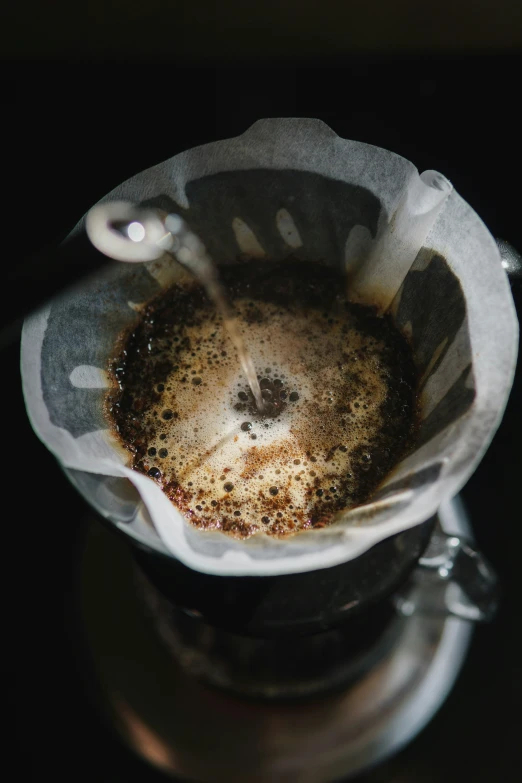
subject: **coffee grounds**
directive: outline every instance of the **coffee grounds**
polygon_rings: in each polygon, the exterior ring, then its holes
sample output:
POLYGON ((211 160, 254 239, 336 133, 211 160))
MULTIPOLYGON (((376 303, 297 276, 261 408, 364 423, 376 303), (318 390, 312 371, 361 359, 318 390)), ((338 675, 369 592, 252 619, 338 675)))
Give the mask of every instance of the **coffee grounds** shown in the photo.
POLYGON ((364 503, 412 445, 417 420, 416 375, 411 348, 387 315, 379 318, 371 308, 352 304, 346 299, 344 277, 335 270, 318 264, 254 262, 220 268, 221 281, 234 307, 255 366, 266 407, 261 416, 218 315, 199 285, 172 286, 143 308, 138 325, 123 338, 110 368, 114 382, 106 400, 109 423, 131 455, 133 468, 152 477, 187 519, 198 528, 224 531, 242 539, 260 531, 279 537, 331 524, 338 512, 364 503))

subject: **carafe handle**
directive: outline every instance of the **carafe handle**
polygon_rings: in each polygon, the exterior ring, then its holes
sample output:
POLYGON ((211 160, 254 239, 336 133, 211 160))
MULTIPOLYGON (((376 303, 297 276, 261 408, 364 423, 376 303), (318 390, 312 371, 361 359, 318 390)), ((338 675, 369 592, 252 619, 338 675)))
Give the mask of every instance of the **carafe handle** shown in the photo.
POLYGON ((438 526, 434 532, 427 549, 418 564, 407 587, 396 596, 395 601, 397 608, 402 614, 407 616, 417 612, 427 614, 449 614, 468 621, 482 622, 491 620, 496 613, 499 595, 498 580, 494 570, 481 553, 476 550, 464 537, 444 533, 438 526))

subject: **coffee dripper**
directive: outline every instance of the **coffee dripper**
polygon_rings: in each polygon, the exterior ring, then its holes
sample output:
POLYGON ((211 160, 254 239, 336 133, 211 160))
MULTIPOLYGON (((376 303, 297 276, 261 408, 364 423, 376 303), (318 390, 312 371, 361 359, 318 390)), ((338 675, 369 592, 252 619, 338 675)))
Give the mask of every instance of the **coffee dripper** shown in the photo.
MULTIPOLYGON (((402 526, 409 497, 437 480, 437 466, 416 475, 417 485, 397 485, 381 502, 394 501, 393 518, 383 519, 382 526, 397 522, 397 529, 353 527, 362 547, 343 559, 316 538, 315 565, 285 570, 280 561, 263 564, 232 551, 227 573, 216 546, 210 566, 197 567, 181 549, 176 556, 168 531, 136 516, 142 499, 127 477, 90 472, 70 457, 62 463, 70 479, 99 514, 131 544, 131 550, 97 533, 87 548, 84 614, 98 665, 104 672, 104 695, 125 739, 140 753, 166 769, 198 779, 213 779, 212 767, 228 779, 245 779, 247 759, 260 758, 259 779, 284 779, 284 770, 296 770, 298 748, 303 751, 303 735, 292 730, 304 708, 295 708, 295 701, 308 704, 301 728, 310 734, 310 779, 326 780, 361 768, 404 743, 428 721, 454 680, 469 641, 469 620, 490 618, 496 603, 496 580, 487 562, 474 551, 466 517, 458 500, 444 499, 431 514, 402 526), (109 572, 118 562, 127 599, 150 624, 112 638, 112 658, 96 630, 103 609, 90 600, 93 574, 109 589, 109 572), (225 714, 230 694, 255 732, 241 735, 246 756, 226 744, 230 723, 220 740, 229 752, 220 754, 210 740, 204 751, 207 770, 189 749, 202 714, 219 724, 218 714, 225 714), (262 720, 254 701, 273 711, 275 703, 289 705, 288 722, 280 728, 284 742, 276 743, 270 728, 279 713, 270 711, 262 720), (186 735, 169 707, 187 690, 196 709, 192 720, 185 715, 186 735), (159 647, 138 653, 139 641, 148 635, 162 641, 159 647), (139 742, 136 725, 145 726, 157 744, 139 742), (125 662, 125 677, 104 665, 115 659, 125 662), (144 672, 162 670, 155 685, 144 672), (154 710, 143 698, 144 691, 153 696, 154 710), (329 762, 318 751, 329 745, 329 762), (310 732, 319 722, 326 732, 310 732), (137 651, 133 661, 123 647, 137 651), (111 565, 104 571, 108 551, 111 565)), ((382 216, 395 214, 409 167, 390 153, 363 150, 367 168, 361 167, 357 143, 341 140, 319 123, 295 120, 258 123, 238 146, 226 141, 203 162, 204 152, 189 151, 171 178, 166 167, 121 186, 108 202, 125 199, 145 208, 180 214, 207 241, 228 248, 231 239, 240 245, 252 225, 259 245, 275 253, 281 245, 280 227, 290 214, 303 241, 302 253, 317 256, 317 243, 335 238, 349 247, 350 274, 356 278, 358 260, 376 247, 382 216), (318 207, 296 197, 313 191, 338 222, 328 237, 307 234, 307 220, 318 207), (379 155, 393 173, 379 197, 362 185, 372 155, 379 155), (308 165, 300 152, 313 141, 313 149, 325 148, 324 162, 313 161, 316 173, 299 169, 308 165), (332 179, 331 160, 341 144, 348 145, 342 157, 351 172, 332 179), (285 205, 287 216, 260 209, 269 198, 285 205), (187 176, 188 207, 175 177, 187 176), (354 217, 345 225, 350 205, 354 203, 354 217), (240 188, 247 194, 243 205, 236 196, 240 188), (393 198, 385 193, 388 186, 397 190, 393 198), (213 223, 211 205, 220 212, 213 223), (252 170, 244 170, 243 153, 252 170)), ((417 253, 413 278, 446 273, 440 254, 441 228, 453 209, 461 224, 466 211, 455 195, 431 230, 430 254, 417 253)), ((51 421, 74 433, 75 444, 83 445, 90 432, 78 423, 78 399, 89 390, 75 387, 75 412, 51 403, 51 421)), ((477 245, 500 266, 500 257, 484 229, 473 223, 477 245)), ((99 364, 103 349, 73 360, 84 367, 99 364)), ((400 319, 413 300, 406 284, 396 313, 400 319)), ((50 313, 43 344, 52 340, 59 310, 50 313)), ((114 620, 118 610, 108 594, 103 616, 114 620)), ((142 301, 123 283, 120 300, 142 301)), ((143 271, 138 293, 154 294, 143 271)), ((99 291, 88 306, 101 308, 99 291)), ((461 269, 466 297, 472 293, 461 269)), ((26 346, 34 345, 27 330, 26 346)), ((443 361, 447 344, 436 361, 443 361)))

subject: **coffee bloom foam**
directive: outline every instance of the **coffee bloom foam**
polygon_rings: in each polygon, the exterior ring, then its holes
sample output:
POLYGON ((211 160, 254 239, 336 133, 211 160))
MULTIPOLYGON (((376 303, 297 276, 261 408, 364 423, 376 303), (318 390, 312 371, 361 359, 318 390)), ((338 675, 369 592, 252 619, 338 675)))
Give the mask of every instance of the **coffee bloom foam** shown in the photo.
POLYGON ((260 531, 279 536, 330 523, 338 511, 360 503, 381 477, 383 461, 389 462, 394 445, 383 434, 391 380, 400 370, 387 360, 390 347, 373 332, 360 328, 358 320, 347 307, 338 307, 334 314, 294 303, 290 310, 271 302, 242 298, 233 302, 248 350, 258 371, 265 398, 275 412, 272 417, 259 415, 219 317, 212 311, 192 324, 173 326, 172 335, 155 338, 162 364, 172 368, 154 388, 155 401, 139 414, 143 446, 134 466, 158 481, 165 492, 196 527, 221 530, 243 538, 260 531))

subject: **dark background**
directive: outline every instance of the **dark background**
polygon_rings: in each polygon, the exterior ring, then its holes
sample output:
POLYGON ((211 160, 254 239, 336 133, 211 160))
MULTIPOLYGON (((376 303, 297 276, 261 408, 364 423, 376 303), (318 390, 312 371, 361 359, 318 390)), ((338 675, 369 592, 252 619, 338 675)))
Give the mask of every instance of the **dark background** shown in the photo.
MULTIPOLYGON (((122 56, 111 54, 109 33, 100 36, 103 56, 83 59, 74 52, 74 40, 82 56, 97 15, 78 27, 68 50, 55 29, 57 57, 43 16, 39 19, 46 36, 33 29, 28 40, 16 27, 18 49, 2 31, 7 54, 0 67, 2 146, 2 262, 8 280, 2 283, 2 326, 10 324, 39 288, 29 271, 36 258, 52 250, 93 203, 125 178, 190 146, 239 134, 258 118, 269 116, 319 116, 340 135, 388 148, 408 158, 420 169, 440 169, 482 218, 493 234, 522 249, 520 181, 522 177, 521 126, 517 118, 522 72, 522 57, 514 50, 486 51, 487 19, 479 26, 481 51, 469 44, 466 55, 457 48, 378 53, 376 45, 347 57, 336 35, 335 56, 300 50, 295 37, 288 37, 292 57, 283 57, 279 41, 278 59, 207 62, 132 56, 122 43, 122 56)), ((3 568, 8 577, 3 603, 9 661, 3 672, 8 698, 6 711, 14 738, 4 746, 3 762, 16 764, 16 779, 39 780, 45 773, 53 778, 108 783, 164 780, 126 752, 101 723, 87 696, 88 685, 80 662, 74 598, 75 568, 85 526, 85 506, 33 433, 25 415, 19 380, 17 339, 2 348, 2 409, 4 413, 4 498, 16 497, 4 510, 3 568)), ((464 491, 479 547, 487 554, 501 577, 504 593, 500 614, 491 624, 477 629, 467 661, 454 690, 437 716, 415 741, 396 758, 370 774, 367 782, 519 780, 522 766, 520 746, 522 685, 520 600, 521 506, 520 502, 522 373, 519 369, 506 414, 489 451, 464 491)), ((522 284, 512 287, 520 318, 522 311, 522 284)), ((167 35, 160 17, 157 33, 166 44, 167 35)), ((227 29, 216 28, 215 35, 227 44, 227 29)), ((130 41, 138 35, 134 24, 130 41)))

